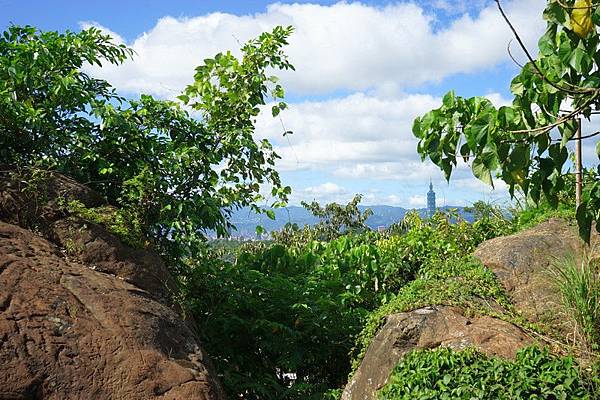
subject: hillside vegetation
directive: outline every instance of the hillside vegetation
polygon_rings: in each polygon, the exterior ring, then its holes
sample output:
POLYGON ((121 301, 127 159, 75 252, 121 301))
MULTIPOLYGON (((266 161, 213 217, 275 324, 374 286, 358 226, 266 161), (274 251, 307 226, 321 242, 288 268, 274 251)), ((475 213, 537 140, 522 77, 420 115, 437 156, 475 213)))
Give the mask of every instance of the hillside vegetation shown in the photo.
MULTIPOLYGON (((584 198, 575 206, 573 175, 564 171, 568 157, 566 143, 574 137, 573 117, 595 113, 600 84, 596 76, 600 36, 594 31, 572 32, 568 12, 560 3, 551 0, 545 13, 549 28, 540 42, 540 66, 532 60, 513 82, 514 106, 497 109, 487 100, 445 96, 442 107, 416 120, 414 132, 420 141, 418 151, 441 167, 449 178, 459 156, 470 162, 475 176, 489 183, 496 176, 508 183, 510 190, 523 204, 510 212, 480 202, 472 205, 473 223, 443 211, 428 219, 411 212, 385 232, 373 232, 364 224, 370 213, 358 207, 359 195, 348 204, 304 204, 320 223, 310 227, 287 226, 273 235, 273 241, 251 243, 232 248, 209 247, 204 233, 211 231, 225 237, 232 227, 231 212, 246 206, 273 219, 273 209, 262 207, 266 197, 272 199, 271 207, 283 207, 291 190, 281 180, 275 166, 278 157, 268 140, 256 140, 255 118, 270 101, 273 117, 285 109, 284 90, 270 71, 293 69, 283 49, 294 29, 277 27, 244 44, 239 58, 226 51, 197 66, 193 80, 176 101, 159 100, 143 94, 139 99, 123 99, 109 83, 82 72, 85 64, 123 63, 132 51, 93 28, 76 33, 41 32, 32 27, 11 26, 0 38, 0 167, 28 202, 13 213, 20 226, 43 235, 48 233, 47 219, 40 217, 49 177, 58 171, 95 190, 104 201, 93 206, 65 197, 55 204, 65 216, 99 224, 131 248, 157 252, 177 282, 168 301, 195 325, 229 399, 339 399, 389 315, 435 305, 452 306, 465 315, 486 315, 509 323, 536 338, 536 346, 521 349, 514 360, 503 359, 472 349, 418 349, 401 360, 377 395, 382 399, 531 399, 599 399, 599 268, 592 249, 587 248, 583 265, 577 256, 555 263, 556 302, 563 307, 574 329, 567 334, 549 321, 532 321, 519 309, 496 275, 473 255, 477 247, 488 240, 522 231, 554 216, 578 225, 583 241, 593 242, 592 223, 600 213, 600 182, 594 170, 586 174, 584 198), (569 98, 579 113, 560 117, 560 105, 569 98), (558 127, 562 143, 550 136, 558 127)), ((63 244, 65 254, 75 251, 72 241, 63 244)), ((599 12, 592 12, 595 26, 600 22, 599 12)))

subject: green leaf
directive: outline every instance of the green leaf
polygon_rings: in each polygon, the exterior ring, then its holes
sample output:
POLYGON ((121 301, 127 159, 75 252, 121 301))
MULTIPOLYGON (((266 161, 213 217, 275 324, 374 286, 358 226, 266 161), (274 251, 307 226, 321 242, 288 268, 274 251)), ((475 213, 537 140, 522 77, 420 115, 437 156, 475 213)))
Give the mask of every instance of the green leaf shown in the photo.
POLYGON ((529 146, 523 145, 517 145, 513 150, 510 155, 510 159, 512 164, 511 167, 517 169, 522 169, 528 165, 530 158, 530 150, 529 146))
POLYGON ((184 103, 184 104, 188 104, 190 99, 188 95, 184 94, 182 94, 176 97, 184 103))
POLYGON ((266 232, 263 226, 259 225, 257 225, 255 229, 255 231, 257 235, 261 235, 265 233, 266 232))
POLYGON ((521 81, 519 75, 512 80, 510 87, 510 90, 512 94, 516 96, 522 96, 525 90, 525 86, 521 81))
POLYGON ((577 208, 576 214, 576 218, 578 223, 580 237, 587 243, 589 244, 591 235, 591 229, 593 218, 588 212, 586 203, 581 203, 577 208))
POLYGON ((538 45, 540 52, 540 54, 544 56, 548 56, 554 53, 555 46, 554 39, 554 33, 552 30, 548 30, 538 41, 538 45))
POLYGON ((275 214, 273 210, 271 209, 265 209, 264 211, 268 218, 272 220, 275 220, 275 214))
POLYGON ((454 91, 449 91, 443 98, 443 105, 448 108, 453 108, 455 104, 455 95, 454 91))
POLYGON ((513 107, 501 106, 498 111, 498 121, 500 122, 501 126, 505 127, 509 129, 514 126, 517 126, 519 122, 519 116, 513 107))
POLYGON ((272 116, 274 117, 278 116, 281 110, 280 110, 279 106, 275 105, 276 106, 272 106, 271 111, 272 109, 272 116))
POLYGON ((480 157, 478 157, 473 160, 472 167, 471 167, 474 174, 478 179, 485 183, 489 185, 493 185, 491 173, 489 169, 480 157))
POLYGON ((573 50, 570 56, 569 63, 574 70, 579 74, 584 75, 582 74, 586 74, 590 71, 592 64, 592 60, 591 58, 584 48, 579 46, 573 50))
POLYGON ((543 13, 543 17, 544 19, 557 24, 563 24, 567 21, 568 17, 567 11, 557 2, 550 2, 546 8, 543 13))

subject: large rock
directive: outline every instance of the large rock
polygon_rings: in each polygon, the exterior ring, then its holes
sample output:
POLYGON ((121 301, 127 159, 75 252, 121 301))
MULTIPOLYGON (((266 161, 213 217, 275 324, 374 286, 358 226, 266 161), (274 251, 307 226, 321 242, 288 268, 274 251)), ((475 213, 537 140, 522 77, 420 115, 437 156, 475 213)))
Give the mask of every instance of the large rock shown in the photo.
POLYGON ((5 167, 0 169, 0 220, 22 226, 35 226, 44 233, 49 222, 57 220, 64 216, 60 204, 62 200, 78 200, 87 207, 97 207, 105 203, 103 198, 97 193, 86 186, 78 183, 72 179, 56 172, 49 172, 26 175, 19 174, 15 169, 5 167))
POLYGON ((458 308, 443 306, 436 306, 418 309, 410 312, 388 315, 385 324, 373 339, 362 362, 343 392, 342 400, 376 400, 376 392, 386 384, 393 369, 406 353, 416 348, 431 348, 443 346, 459 349, 473 346, 490 355, 497 355, 508 358, 514 357, 517 350, 531 342, 530 338, 519 328, 507 322, 487 316, 465 317, 458 308))
MULTIPOLYGON (((474 346, 489 354, 512 358, 518 349, 533 342, 520 328, 509 323, 485 316, 470 318, 463 316, 458 309, 443 307, 430 307, 406 313, 390 315, 370 345, 360 366, 347 386, 342 396, 342 400, 375 399, 377 390, 385 385, 393 368, 407 352, 414 349, 447 346, 459 349, 468 346, 474 346)), ((551 281, 550 268, 553 262, 569 257, 580 258, 583 246, 577 234, 576 228, 562 219, 552 219, 530 229, 514 235, 492 239, 481 244, 475 253, 485 266, 493 271, 511 298, 515 306, 525 317, 534 322, 549 322, 556 328, 561 329, 561 309, 556 291, 551 281)), ((598 241, 598 235, 594 235, 593 241, 598 241)))
POLYGON ((123 245, 115 237, 98 225, 67 218, 52 205, 58 195, 77 198, 90 206, 101 204, 101 198, 81 185, 61 176, 49 183, 49 197, 32 210, 44 223, 42 233, 46 238, 16 225, 25 221, 7 211, 25 199, 8 185, 0 186, 0 227, 0 399, 159 399, 221 400, 224 395, 192 324, 185 320, 169 305, 168 294, 174 287, 168 272, 158 256, 148 250, 136 250, 123 245), (79 250, 75 255, 64 252, 65 241, 73 241, 79 250))
POLYGON ((548 322, 558 327, 561 312, 559 302, 559 295, 552 284, 550 268, 552 263, 568 257, 577 257, 581 254, 582 243, 577 234, 576 227, 569 225, 564 219, 551 219, 525 231, 509 236, 492 239, 480 244, 474 255, 479 258, 485 266, 493 271, 511 298, 516 308, 527 318, 533 322, 548 322))
POLYGON ((63 175, 53 172, 48 172, 37 178, 35 184, 19 178, 13 173, 0 174, 0 220, 26 228, 33 229, 67 252, 71 258, 76 258, 84 264, 95 270, 115 275, 145 290, 157 299, 166 300, 177 290, 175 283, 161 259, 157 254, 147 249, 135 249, 125 245, 115 236, 106 230, 103 226, 69 215, 64 205, 71 200, 76 200, 89 208, 103 206, 108 208, 99 194, 87 187, 63 175))

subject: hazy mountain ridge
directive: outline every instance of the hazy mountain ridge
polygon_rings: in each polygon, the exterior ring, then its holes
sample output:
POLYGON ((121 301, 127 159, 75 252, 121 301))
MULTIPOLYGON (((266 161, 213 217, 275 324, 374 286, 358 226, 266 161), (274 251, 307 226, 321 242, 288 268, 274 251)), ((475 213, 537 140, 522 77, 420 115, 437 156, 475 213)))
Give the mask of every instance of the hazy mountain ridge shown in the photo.
MULTIPOLYGON (((312 225, 317 223, 319 219, 315 217, 307 210, 299 206, 290 206, 283 208, 273 209, 275 216, 275 220, 271 220, 265 215, 259 215, 253 212, 248 208, 243 208, 233 212, 231 217, 231 221, 238 229, 232 232, 232 236, 246 236, 251 237, 255 236, 255 229, 257 225, 263 226, 267 232, 278 230, 284 227, 286 223, 294 223, 301 227, 307 225, 312 225)), ((359 210, 371 209, 373 213, 366 221, 367 225, 372 229, 376 229, 381 226, 388 227, 394 223, 402 220, 406 213, 412 210, 401 207, 385 205, 374 205, 372 206, 359 206, 359 210)), ((437 209, 444 211, 456 208, 461 216, 469 221, 472 221, 472 215, 465 211, 464 207, 445 206, 437 209)), ((427 212, 426 208, 414 209, 422 216, 426 216, 427 212)))

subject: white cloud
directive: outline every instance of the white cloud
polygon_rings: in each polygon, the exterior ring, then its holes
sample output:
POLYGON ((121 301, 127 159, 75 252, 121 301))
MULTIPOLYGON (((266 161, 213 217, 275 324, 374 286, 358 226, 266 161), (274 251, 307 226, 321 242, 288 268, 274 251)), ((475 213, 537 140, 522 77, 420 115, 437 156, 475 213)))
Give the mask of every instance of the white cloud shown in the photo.
POLYGON ((485 97, 492 102, 493 105, 498 108, 504 106, 509 106, 512 104, 512 100, 504 98, 500 93, 495 92, 493 93, 488 93, 488 94, 483 97, 485 97))
POLYGON ((345 188, 331 182, 328 182, 314 186, 310 186, 305 188, 294 189, 290 198, 290 204, 299 205, 301 201, 310 202, 314 200, 321 204, 325 204, 335 202, 339 204, 346 204, 353 199, 355 195, 360 193, 362 197, 360 204, 365 206, 386 204, 384 205, 402 206, 406 207, 407 198, 397 194, 386 194, 377 189, 372 189, 362 190, 355 188, 351 190, 345 188))
MULTIPOLYGON (((340 2, 329 6, 310 4, 271 4, 264 13, 239 16, 221 13, 185 18, 164 17, 150 30, 128 44, 137 52, 135 58, 118 67, 108 66, 101 70, 93 69, 94 73, 107 79, 121 89, 136 92, 147 92, 171 97, 192 81, 194 68, 205 58, 228 49, 238 49, 243 42, 277 25, 293 25, 296 29, 286 50, 296 68, 296 72, 282 74, 286 87, 297 93, 325 93, 338 90, 357 91, 382 88, 386 90, 418 85, 430 81, 438 81, 451 74, 470 72, 492 66, 506 59, 506 45, 512 35, 492 2, 475 16, 463 15, 443 29, 435 30, 435 18, 413 3, 394 3, 382 8, 359 3, 340 2)), ((524 39, 535 48, 535 39, 543 32, 544 24, 540 17, 545 0, 514 0, 505 4, 508 14, 524 39)), ((99 24, 87 22, 87 26, 99 24)))
POLYGON ((309 194, 316 195, 314 194, 323 195, 334 195, 347 194, 347 191, 342 187, 336 184, 331 182, 327 182, 317 186, 312 187, 308 187, 303 191, 307 194, 309 194))
POLYGON ((283 170, 296 170, 300 169, 327 170, 338 177, 374 179, 422 179, 438 173, 437 168, 429 164, 422 164, 416 152, 416 141, 412 133, 412 124, 415 117, 439 105, 441 100, 428 95, 407 95, 394 99, 382 99, 361 93, 356 93, 345 97, 322 101, 309 101, 292 105, 281 115, 286 129, 291 130, 295 133, 283 140, 281 122, 264 113, 259 116, 257 124, 257 133, 259 137, 266 137, 276 143, 275 149, 282 157, 277 167, 283 170))
POLYGON ((430 162, 421 162, 416 153, 416 149, 412 148, 415 153, 414 160, 410 158, 405 158, 401 161, 392 162, 368 163, 362 163, 337 167, 333 171, 333 175, 344 178, 367 179, 405 181, 425 181, 431 178, 442 179, 442 173, 437 166, 430 162))
POLYGON ((294 189, 290 197, 290 203, 298 205, 302 201, 309 202, 316 201, 322 204, 334 202, 341 203, 346 203, 353 197, 354 193, 349 192, 343 187, 331 182, 326 182, 318 185, 294 189))
MULTIPOLYGON (((506 45, 512 35, 492 2, 462 1, 429 0, 422 2, 399 2, 383 7, 344 2, 328 6, 309 4, 271 4, 264 13, 241 16, 221 13, 185 18, 164 17, 150 30, 128 43, 136 52, 135 59, 118 67, 110 66, 92 70, 122 90, 151 93, 171 98, 192 81, 194 69, 205 58, 228 49, 238 49, 241 43, 276 25, 293 25, 296 29, 286 50, 296 68, 296 72, 282 74, 285 88, 298 95, 353 93, 336 97, 293 103, 282 115, 283 127, 280 120, 271 118, 269 111, 258 116, 256 136, 269 138, 282 158, 278 163, 278 170, 315 170, 328 175, 323 181, 338 178, 349 180, 395 180, 400 182, 441 181, 442 173, 430 162, 422 163, 416 151, 416 141, 411 132, 413 118, 440 105, 442 99, 426 94, 406 94, 406 89, 428 82, 435 82, 455 73, 467 73, 491 67, 507 59, 506 45), (435 7, 446 9, 448 15, 460 15, 440 28, 440 21, 418 4, 433 3, 435 7), (291 130, 295 134, 282 138, 283 130, 291 130)), ((531 49, 535 49, 535 39, 544 31, 544 22, 540 17, 545 0, 505 0, 504 5, 509 16, 531 49)), ((331 182, 294 190, 292 201, 348 202, 355 192, 349 183, 345 188, 331 182)), ((393 195, 366 193, 364 204, 411 204, 421 202, 424 196, 393 195)), ((450 186, 469 192, 486 193, 476 182, 467 166, 460 164, 450 186)), ((486 96, 497 106, 510 103, 498 93, 492 92, 486 96)), ((124 38, 106 30, 122 42, 124 38)), ((81 26, 98 25, 92 22, 81 26)))
MULTIPOLYGON (((417 140, 412 133, 412 123, 416 117, 441 104, 441 99, 428 95, 413 94, 384 99, 362 93, 356 93, 349 96, 322 101, 308 101, 291 105, 281 116, 286 129, 295 132, 283 140, 281 121, 273 118, 266 112, 259 115, 257 126, 258 138, 266 137, 275 143, 275 149, 282 158, 277 165, 279 170, 313 170, 326 171, 337 178, 372 180, 391 180, 403 182, 443 180, 443 175, 439 168, 429 161, 422 162, 416 150, 417 140)), ((453 179, 472 177, 469 166, 460 159, 453 173, 453 179)), ((487 96, 498 106, 507 102, 501 95, 493 93, 487 96)))
POLYGON ((463 177, 451 180, 451 185, 456 189, 476 194, 485 200, 490 201, 494 201, 498 199, 509 199, 508 186, 501 179, 494 179, 494 187, 491 186, 484 183, 478 179, 471 176, 469 177, 463 177))
POLYGON ((414 195, 409 198, 409 205, 412 207, 417 208, 421 208, 425 206, 426 204, 426 197, 421 195, 414 195))

